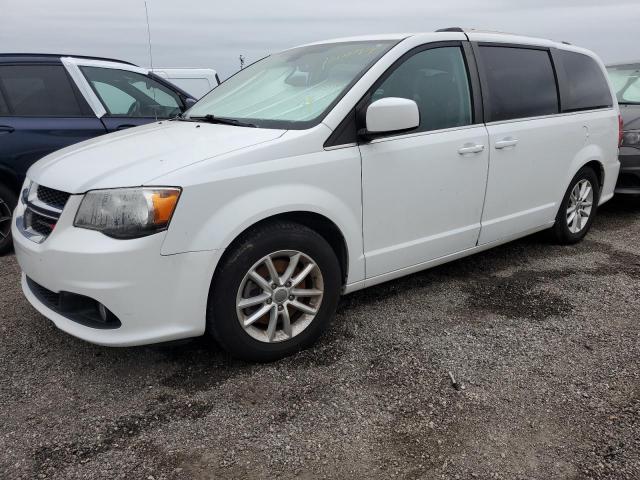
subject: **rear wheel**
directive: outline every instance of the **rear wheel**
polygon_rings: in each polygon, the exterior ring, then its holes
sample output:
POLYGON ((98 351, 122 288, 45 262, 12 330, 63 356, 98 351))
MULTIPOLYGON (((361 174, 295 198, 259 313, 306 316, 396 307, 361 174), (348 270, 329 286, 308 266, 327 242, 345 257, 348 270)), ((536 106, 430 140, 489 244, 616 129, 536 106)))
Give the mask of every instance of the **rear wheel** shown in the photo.
POLYGON ((341 284, 340 266, 333 250, 326 240, 316 232, 300 224, 286 222, 261 226, 243 236, 224 258, 211 286, 207 319, 208 329, 220 345, 236 357, 252 361, 272 361, 293 353, 314 343, 329 324, 338 302, 341 284))
POLYGON ((552 230, 555 238, 560 244, 572 244, 580 241, 587 235, 596 214, 600 193, 598 178, 592 168, 583 167, 572 180, 564 197, 557 215, 555 224, 552 230))
POLYGON ((0 254, 6 253, 12 248, 11 225, 12 214, 17 204, 17 197, 14 192, 4 185, 0 184, 0 254))

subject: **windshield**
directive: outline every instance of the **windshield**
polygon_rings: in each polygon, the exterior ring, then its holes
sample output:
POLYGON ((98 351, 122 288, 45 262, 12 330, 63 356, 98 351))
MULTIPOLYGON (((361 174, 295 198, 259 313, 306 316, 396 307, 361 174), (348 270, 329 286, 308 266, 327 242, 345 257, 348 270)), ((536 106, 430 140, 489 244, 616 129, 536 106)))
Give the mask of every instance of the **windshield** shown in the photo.
POLYGON ((612 67, 607 67, 608 72, 617 96, 618 102, 622 104, 640 104, 640 64, 631 64, 612 67))
POLYGON ((268 57, 247 67, 221 84, 204 97, 185 114, 187 118, 203 117, 207 115, 238 120, 266 128, 302 129, 311 127, 318 123, 357 80, 396 43, 389 41, 364 41, 313 45, 285 51, 268 57))

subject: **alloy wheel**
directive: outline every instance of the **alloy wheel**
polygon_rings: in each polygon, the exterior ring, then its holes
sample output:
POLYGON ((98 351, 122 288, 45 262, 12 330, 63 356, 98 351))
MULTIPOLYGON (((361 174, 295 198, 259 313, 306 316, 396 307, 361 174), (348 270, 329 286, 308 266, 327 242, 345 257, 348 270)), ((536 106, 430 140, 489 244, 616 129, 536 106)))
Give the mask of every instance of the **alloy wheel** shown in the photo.
POLYGON ((11 209, 4 199, 0 198, 0 242, 8 238, 10 234, 12 213, 11 209))
POLYGON ((594 194, 592 185, 590 181, 586 179, 581 179, 575 186, 570 194, 566 217, 567 225, 570 232, 574 234, 578 233, 584 229, 591 215, 593 206, 594 194))
POLYGON ((236 303, 237 318, 243 329, 253 338, 261 342, 270 343, 286 341, 300 334, 312 323, 318 312, 323 298, 324 290, 323 276, 316 262, 306 254, 293 250, 282 250, 265 256, 253 265, 244 277, 237 292, 236 303))

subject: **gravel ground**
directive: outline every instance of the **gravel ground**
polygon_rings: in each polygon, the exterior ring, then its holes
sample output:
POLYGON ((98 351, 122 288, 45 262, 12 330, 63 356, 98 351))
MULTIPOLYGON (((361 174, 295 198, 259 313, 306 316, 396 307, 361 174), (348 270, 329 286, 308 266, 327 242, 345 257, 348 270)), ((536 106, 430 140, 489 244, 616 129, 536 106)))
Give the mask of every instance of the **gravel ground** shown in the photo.
POLYGON ((602 209, 586 242, 570 247, 552 246, 541 234, 456 262, 344 297, 332 328, 315 348, 269 366, 236 363, 204 340, 143 348, 111 349, 90 345, 60 332, 30 307, 19 291, 19 269, 13 256, 0 257, 0 478, 128 479, 301 478, 587 478, 640 479, 640 200, 615 200, 602 209))

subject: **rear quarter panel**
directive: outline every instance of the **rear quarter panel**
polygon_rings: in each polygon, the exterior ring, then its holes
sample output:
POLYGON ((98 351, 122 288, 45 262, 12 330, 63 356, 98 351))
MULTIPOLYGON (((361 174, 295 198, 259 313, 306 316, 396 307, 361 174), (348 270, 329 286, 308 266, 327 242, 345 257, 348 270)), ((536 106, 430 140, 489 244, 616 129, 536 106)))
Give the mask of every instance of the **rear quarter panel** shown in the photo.
POLYGON ((565 183, 567 186, 578 170, 591 161, 598 161, 602 167, 604 175, 604 180, 600 196, 600 205, 612 198, 617 180, 620 166, 618 158, 618 136, 619 128, 618 117, 620 112, 616 94, 603 62, 594 52, 577 46, 561 44, 555 44, 560 49, 574 52, 589 56, 597 63, 609 88, 612 99, 612 108, 576 113, 577 117, 585 126, 587 134, 583 148, 579 150, 573 161, 565 183))
MULTIPOLYGON (((619 172, 618 147, 618 109, 607 109, 575 114, 576 120, 582 122, 586 132, 585 143, 575 156, 565 179, 565 185, 568 186, 570 181, 581 168, 589 162, 596 161, 601 164, 604 176, 604 180, 600 195, 600 204, 608 201, 613 195, 619 172)), ((564 191, 558 193, 561 201, 564 191)))

